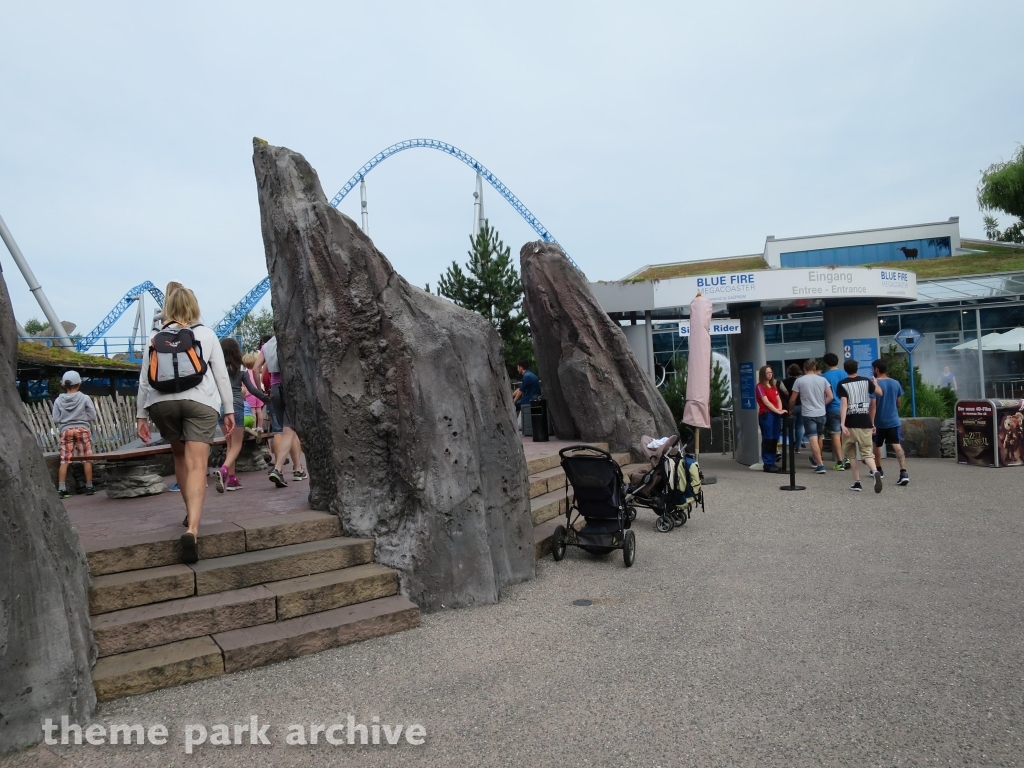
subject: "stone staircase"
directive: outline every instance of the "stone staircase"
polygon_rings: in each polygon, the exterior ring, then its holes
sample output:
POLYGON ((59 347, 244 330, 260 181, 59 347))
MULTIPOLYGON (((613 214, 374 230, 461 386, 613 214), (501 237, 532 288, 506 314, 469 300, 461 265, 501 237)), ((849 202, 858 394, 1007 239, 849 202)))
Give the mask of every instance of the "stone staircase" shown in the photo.
POLYGON ((91 573, 90 610, 99 658, 91 674, 99 701, 104 701, 191 682, 300 656, 419 626, 419 607, 400 595, 398 572, 373 562, 374 541, 342 537, 337 516, 300 509, 269 517, 208 525, 200 528, 200 561, 192 565, 180 564, 180 526, 124 539, 84 543, 91 573))
MULTIPOLYGON (((552 536, 556 527, 565 524, 566 502, 566 479, 557 452, 528 460, 528 468, 530 484, 531 515, 534 526, 535 554, 536 560, 550 554, 552 536)), ((646 464, 629 464, 629 453, 612 453, 613 459, 619 464, 627 478, 630 472, 646 467, 646 464)), ((608 446, 604 443, 595 443, 596 446, 607 450, 608 446)), ((572 498, 573 492, 571 486, 568 490, 568 500, 572 498)), ((577 524, 581 527, 583 523, 582 517, 577 524)))

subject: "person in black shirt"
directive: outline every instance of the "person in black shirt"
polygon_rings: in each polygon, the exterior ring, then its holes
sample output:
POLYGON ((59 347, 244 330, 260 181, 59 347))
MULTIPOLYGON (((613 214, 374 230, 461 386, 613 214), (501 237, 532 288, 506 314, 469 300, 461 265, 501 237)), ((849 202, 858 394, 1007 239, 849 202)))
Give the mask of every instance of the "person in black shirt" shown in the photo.
MULTIPOLYGON (((856 360, 847 360, 843 365, 848 377, 840 381, 837 387, 837 395, 841 400, 840 414, 842 426, 844 456, 853 458, 855 449, 859 448, 862 459, 867 466, 874 481, 874 491, 879 494, 882 489, 882 475, 877 471, 873 454, 872 433, 875 408, 875 400, 871 397, 871 393, 880 393, 879 387, 871 380, 857 375, 859 365, 856 360)), ((850 489, 857 492, 862 491, 859 462, 853 461, 852 466, 854 481, 850 489)))
MULTIPOLYGON (((803 374, 800 366, 794 363, 787 368, 787 377, 781 381, 779 389, 783 397, 783 402, 788 402, 794 382, 803 374)), ((798 400, 796 405, 790 409, 790 416, 794 420, 795 434, 795 453, 800 454, 804 435, 802 412, 802 408, 798 400)), ((783 434, 783 445, 788 445, 788 435, 783 434)))

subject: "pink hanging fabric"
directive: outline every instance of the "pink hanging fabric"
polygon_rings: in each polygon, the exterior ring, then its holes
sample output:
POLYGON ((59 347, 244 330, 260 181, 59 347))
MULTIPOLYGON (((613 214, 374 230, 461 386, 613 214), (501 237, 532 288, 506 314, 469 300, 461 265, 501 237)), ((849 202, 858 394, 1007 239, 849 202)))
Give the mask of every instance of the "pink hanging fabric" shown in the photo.
POLYGON ((686 398, 683 416, 683 423, 696 428, 710 428, 709 402, 710 398, 711 358, 710 326, 713 308, 711 302, 698 294, 690 304, 690 330, 688 340, 688 366, 686 398))

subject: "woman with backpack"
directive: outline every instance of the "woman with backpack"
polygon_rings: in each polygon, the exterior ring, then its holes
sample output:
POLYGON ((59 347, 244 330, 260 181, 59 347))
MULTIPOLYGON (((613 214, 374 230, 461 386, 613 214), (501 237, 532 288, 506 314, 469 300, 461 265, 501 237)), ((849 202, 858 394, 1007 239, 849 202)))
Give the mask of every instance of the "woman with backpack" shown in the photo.
POLYGON ((235 426, 232 392, 221 346, 213 331, 199 323, 200 309, 194 293, 183 286, 167 295, 163 309, 164 326, 151 338, 147 359, 141 369, 137 404, 138 434, 145 443, 150 442, 149 418, 153 421, 162 436, 170 443, 174 459, 176 476, 185 502, 187 530, 181 537, 183 563, 198 562, 198 531, 205 498, 208 457, 221 410, 225 410, 223 434, 230 435, 235 426))

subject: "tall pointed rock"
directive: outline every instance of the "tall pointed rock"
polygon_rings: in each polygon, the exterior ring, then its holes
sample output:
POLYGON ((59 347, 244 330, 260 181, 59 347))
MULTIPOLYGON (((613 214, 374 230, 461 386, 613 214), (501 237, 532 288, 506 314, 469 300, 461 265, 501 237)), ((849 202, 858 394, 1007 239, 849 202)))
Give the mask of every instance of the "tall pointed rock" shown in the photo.
POLYGON ((535 572, 527 474, 497 332, 486 319, 407 283, 353 221, 329 205, 313 167, 298 153, 254 140, 254 163, 286 401, 308 459, 311 507, 339 514, 346 534, 376 538, 378 561, 402 571, 403 591, 426 610, 495 602, 502 586, 531 578, 535 572))
POLYGON ((639 439, 643 435, 664 436, 678 434, 672 414, 663 397, 640 366, 621 328, 609 318, 591 292, 585 277, 569 260, 556 244, 535 241, 522 246, 520 257, 521 275, 524 291, 523 305, 529 319, 543 393, 547 399, 558 438, 607 443, 615 450, 629 450, 640 461, 639 439))
POLYGON ((26 411, 15 387, 17 344, 16 327, 6 283, 0 273, 0 477, 0 756, 42 740, 41 721, 48 716, 58 722, 65 714, 72 722, 87 723, 96 703, 90 672, 96 656, 88 610, 89 577, 84 551, 53 486, 40 449, 29 427, 26 411))

